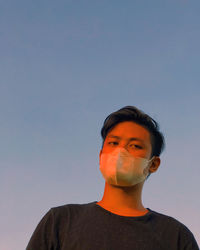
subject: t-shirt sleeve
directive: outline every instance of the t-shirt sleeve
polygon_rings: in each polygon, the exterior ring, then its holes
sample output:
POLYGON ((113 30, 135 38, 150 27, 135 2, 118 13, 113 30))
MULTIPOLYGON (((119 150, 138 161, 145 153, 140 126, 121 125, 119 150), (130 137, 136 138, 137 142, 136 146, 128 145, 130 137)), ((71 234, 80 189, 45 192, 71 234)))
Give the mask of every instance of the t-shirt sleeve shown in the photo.
POLYGON ((53 249, 53 226, 54 222, 53 217, 52 210, 50 209, 41 220, 37 226, 35 230, 32 235, 27 247, 26 250, 48 250, 53 249))
POLYGON ((179 241, 179 250, 199 250, 199 248, 194 236, 190 230, 185 226, 184 225, 180 228, 179 241))

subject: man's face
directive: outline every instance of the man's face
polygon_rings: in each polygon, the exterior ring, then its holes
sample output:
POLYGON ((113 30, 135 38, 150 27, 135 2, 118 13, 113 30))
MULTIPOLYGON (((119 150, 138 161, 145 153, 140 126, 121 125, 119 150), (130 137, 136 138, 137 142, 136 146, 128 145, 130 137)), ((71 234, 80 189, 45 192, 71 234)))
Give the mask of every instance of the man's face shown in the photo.
MULTIPOLYGON (((115 149, 118 147, 122 147, 126 149, 129 153, 136 157, 139 157, 149 159, 151 158, 152 149, 150 137, 150 133, 147 129, 142 126, 137 124, 137 123, 130 121, 126 121, 118 124, 112 129, 110 130, 105 139, 103 148, 100 152, 99 157, 103 153, 110 153, 115 149)), ((149 171, 151 173, 156 172, 160 164, 160 159, 157 155, 150 164, 149 171)))
POLYGON ((108 133, 104 142, 104 144, 103 148, 100 153, 110 153, 115 149, 118 147, 122 147, 126 149, 129 153, 136 157, 140 157, 148 159, 150 159, 151 155, 152 149, 150 138, 150 133, 147 129, 136 123, 131 121, 126 121, 118 124, 108 133))

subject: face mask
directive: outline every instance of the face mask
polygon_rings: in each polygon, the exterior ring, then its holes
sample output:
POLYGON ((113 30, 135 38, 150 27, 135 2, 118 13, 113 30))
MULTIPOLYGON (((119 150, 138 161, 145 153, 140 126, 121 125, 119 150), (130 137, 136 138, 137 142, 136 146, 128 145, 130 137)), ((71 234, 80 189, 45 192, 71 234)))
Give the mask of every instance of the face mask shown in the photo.
POLYGON ((153 158, 150 160, 148 160, 144 158, 135 157, 126 150, 123 148, 117 148, 111 153, 107 154, 102 153, 100 159, 100 170, 105 180, 110 184, 111 184, 119 186, 132 186, 137 184, 145 180, 149 172, 149 162, 151 162, 153 158))

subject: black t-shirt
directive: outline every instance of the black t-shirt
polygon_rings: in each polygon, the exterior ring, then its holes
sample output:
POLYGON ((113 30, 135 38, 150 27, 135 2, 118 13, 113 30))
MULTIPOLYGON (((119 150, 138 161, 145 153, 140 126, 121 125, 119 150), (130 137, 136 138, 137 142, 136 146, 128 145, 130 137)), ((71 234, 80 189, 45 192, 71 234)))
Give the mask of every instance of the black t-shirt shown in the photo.
POLYGON ((96 201, 85 204, 69 204, 53 208, 50 209, 42 219, 36 228, 30 240, 26 250, 199 250, 196 240, 190 230, 184 225, 175 219, 148 209, 148 213, 143 216, 133 217, 123 216, 115 214, 99 206, 96 201))

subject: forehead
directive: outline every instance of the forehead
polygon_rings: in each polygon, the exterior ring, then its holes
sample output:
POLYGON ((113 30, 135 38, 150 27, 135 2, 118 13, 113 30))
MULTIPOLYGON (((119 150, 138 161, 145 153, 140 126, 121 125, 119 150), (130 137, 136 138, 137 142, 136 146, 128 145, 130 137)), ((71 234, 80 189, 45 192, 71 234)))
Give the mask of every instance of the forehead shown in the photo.
POLYGON ((117 136, 121 137, 125 139, 127 139, 131 137, 137 137, 145 141, 150 143, 150 132, 144 127, 134 122, 130 121, 127 121, 119 123, 115 126, 108 132, 107 137, 111 134, 117 136))

